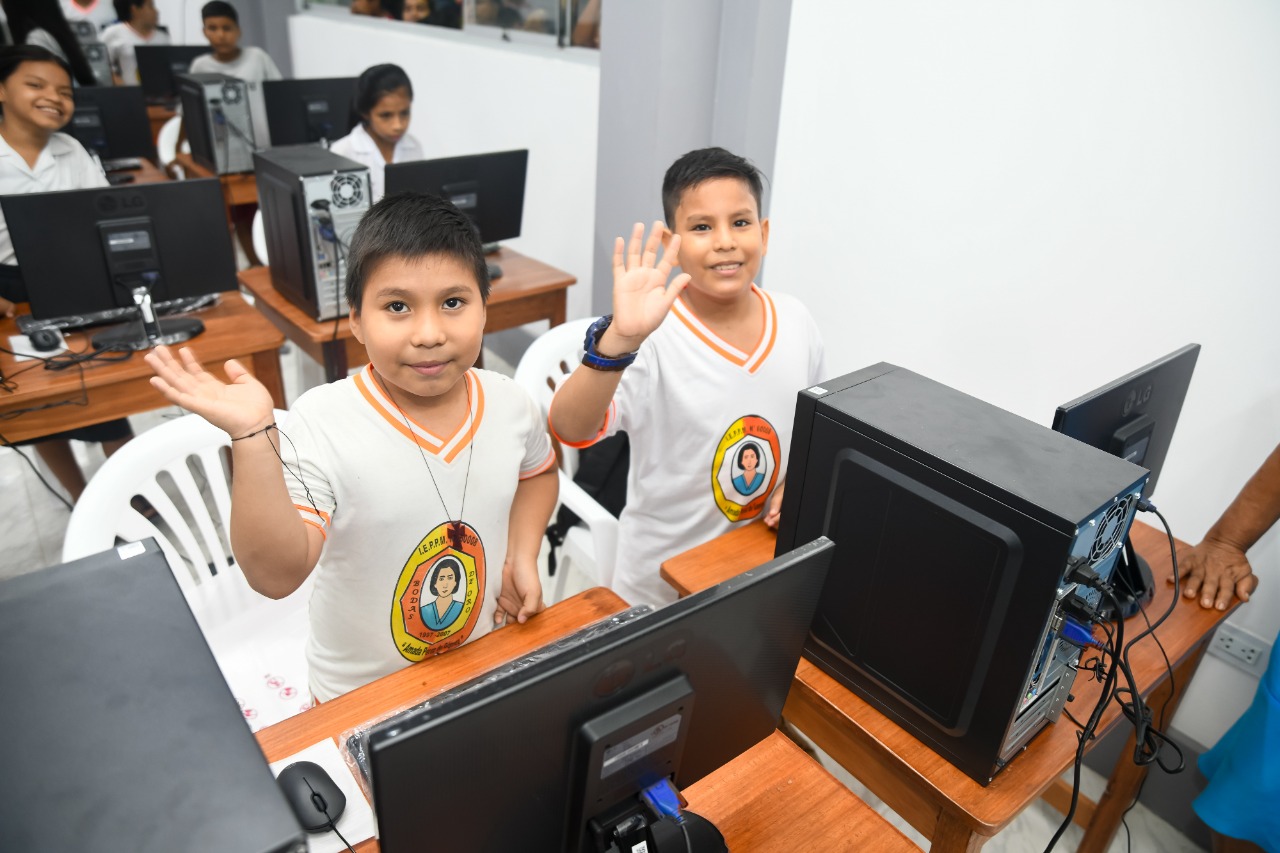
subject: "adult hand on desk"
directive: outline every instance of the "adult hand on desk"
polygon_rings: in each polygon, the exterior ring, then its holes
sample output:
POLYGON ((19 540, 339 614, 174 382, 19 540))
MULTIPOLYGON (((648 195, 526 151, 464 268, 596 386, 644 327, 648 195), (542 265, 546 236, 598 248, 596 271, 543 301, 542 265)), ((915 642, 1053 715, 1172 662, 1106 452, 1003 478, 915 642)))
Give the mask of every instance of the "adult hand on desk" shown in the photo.
POLYGON ((224 368, 231 383, 225 383, 203 369, 189 348, 180 349, 181 360, 175 359, 167 347, 160 346, 145 355, 145 360, 156 374, 149 382, 171 402, 203 417, 213 425, 227 432, 233 440, 263 429, 274 421, 274 408, 271 393, 234 359, 227 361, 224 368))
POLYGON ((1247 602, 1259 583, 1243 550, 1228 543, 1207 538, 1198 545, 1186 552, 1180 561, 1184 581, 1183 594, 1187 599, 1199 597, 1202 608, 1226 611, 1235 596, 1247 602))

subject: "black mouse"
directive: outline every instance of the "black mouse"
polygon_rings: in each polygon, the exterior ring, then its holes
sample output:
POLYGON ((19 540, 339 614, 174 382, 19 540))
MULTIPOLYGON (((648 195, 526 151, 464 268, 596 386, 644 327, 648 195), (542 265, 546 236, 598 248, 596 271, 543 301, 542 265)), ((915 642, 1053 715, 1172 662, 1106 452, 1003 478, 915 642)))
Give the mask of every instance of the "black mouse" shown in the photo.
POLYGON ((28 338, 33 348, 38 352, 46 352, 56 350, 62 348, 62 342, 61 337, 58 332, 52 329, 39 329, 29 333, 28 338))
POLYGON ((325 770, 315 762, 299 761, 287 766, 278 774, 277 781, 302 828, 311 833, 325 832, 331 829, 331 822, 336 823, 345 809, 346 797, 325 770))

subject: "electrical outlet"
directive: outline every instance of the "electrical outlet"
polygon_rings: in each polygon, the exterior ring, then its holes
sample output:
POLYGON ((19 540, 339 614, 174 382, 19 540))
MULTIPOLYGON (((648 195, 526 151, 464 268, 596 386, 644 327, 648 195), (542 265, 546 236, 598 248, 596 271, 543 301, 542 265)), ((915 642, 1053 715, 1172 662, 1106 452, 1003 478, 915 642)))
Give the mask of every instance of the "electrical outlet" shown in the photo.
POLYGON ((1209 648, 1211 654, 1249 673, 1260 675, 1265 668, 1270 646, 1268 642, 1244 629, 1229 623, 1223 623, 1216 631, 1209 648))

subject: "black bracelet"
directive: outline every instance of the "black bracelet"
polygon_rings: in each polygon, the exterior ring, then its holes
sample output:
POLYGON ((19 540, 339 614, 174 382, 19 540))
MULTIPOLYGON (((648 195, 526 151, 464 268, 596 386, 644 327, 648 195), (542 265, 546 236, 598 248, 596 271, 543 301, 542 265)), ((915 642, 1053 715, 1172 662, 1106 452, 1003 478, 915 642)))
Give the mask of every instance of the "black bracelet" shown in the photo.
POLYGON ((234 442, 250 438, 260 434, 265 433, 272 429, 278 429, 277 425, 274 422, 256 431, 249 434, 231 439, 232 442, 234 442))

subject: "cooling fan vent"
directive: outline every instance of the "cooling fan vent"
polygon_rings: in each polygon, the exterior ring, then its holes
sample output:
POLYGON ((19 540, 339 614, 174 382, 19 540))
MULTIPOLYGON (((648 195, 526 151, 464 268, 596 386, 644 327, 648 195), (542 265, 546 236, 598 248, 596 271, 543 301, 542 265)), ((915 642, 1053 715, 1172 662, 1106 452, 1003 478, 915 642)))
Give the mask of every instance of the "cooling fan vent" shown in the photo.
POLYGON ((1095 564, 1110 555, 1123 542, 1124 523, 1133 498, 1129 497, 1116 502, 1108 509, 1099 522, 1098 527, 1098 534, 1090 550, 1089 559, 1090 564, 1095 564))
POLYGON ((235 105, 241 102, 242 96, 242 92, 240 87, 233 83, 227 82, 222 86, 221 93, 223 103, 227 105, 235 105))
POLYGON ((359 176, 350 174, 340 174, 333 177, 331 184, 331 204, 338 208, 345 208, 357 206, 363 201, 363 189, 362 182, 359 176))

